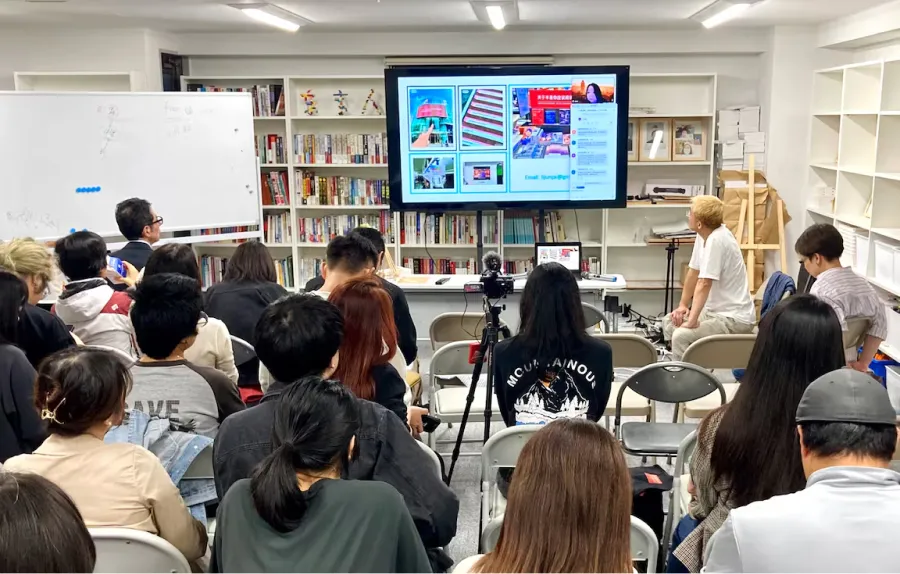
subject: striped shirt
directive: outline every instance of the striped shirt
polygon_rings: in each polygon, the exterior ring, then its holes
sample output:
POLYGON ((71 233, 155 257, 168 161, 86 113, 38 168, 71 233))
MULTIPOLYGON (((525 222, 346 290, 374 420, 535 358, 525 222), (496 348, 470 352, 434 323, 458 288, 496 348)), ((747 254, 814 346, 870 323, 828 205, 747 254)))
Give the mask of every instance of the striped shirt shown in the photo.
POLYGON ((872 324, 867 335, 883 340, 887 337, 887 327, 885 305, 874 290, 866 280, 858 275, 850 267, 840 267, 827 270, 821 273, 809 292, 833 307, 841 323, 842 330, 847 331, 846 319, 861 317, 871 318, 872 324))

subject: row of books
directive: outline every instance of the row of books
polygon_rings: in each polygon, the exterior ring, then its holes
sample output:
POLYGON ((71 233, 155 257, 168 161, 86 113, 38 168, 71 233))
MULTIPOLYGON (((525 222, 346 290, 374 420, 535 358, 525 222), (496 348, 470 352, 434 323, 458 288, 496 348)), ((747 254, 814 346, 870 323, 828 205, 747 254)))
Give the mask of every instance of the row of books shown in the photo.
POLYGON ((287 153, 284 147, 284 137, 277 134, 263 134, 257 136, 257 155, 262 165, 271 164, 287 164, 287 153))
POLYGON ((300 273, 300 285, 303 286, 310 280, 322 274, 322 268, 325 261, 324 259, 316 258, 302 258, 299 269, 300 273))
POLYGON ((373 134, 294 134, 293 138, 295 158, 296 163, 315 164, 387 164, 387 133, 375 133, 373 134))
MULTIPOLYGON (((504 219, 504 244, 526 244, 535 243, 539 233, 539 216, 529 213, 515 212, 509 212, 504 219)), ((546 212, 544 217, 545 237, 540 241, 558 242, 567 240, 562 216, 558 211, 546 212)))
POLYGON ((405 257, 402 261, 402 266, 413 271, 414 274, 477 274, 475 258, 461 259, 449 259, 445 258, 439 259, 405 257))
MULTIPOLYGON (((477 241, 477 215, 430 214, 417 212, 407 212, 402 214, 402 223, 400 233, 402 245, 475 245, 477 241)), ((484 215, 483 220, 482 243, 498 243, 498 217, 494 215, 484 215)))
POLYGON ((387 180, 377 179, 378 180, 340 176, 322 177, 310 171, 298 171, 295 175, 297 189, 303 205, 389 205, 389 185, 387 180))
POLYGON ((249 87, 225 87, 192 83, 186 85, 188 92, 250 92, 253 100, 253 115, 265 117, 274 116, 285 116, 284 86, 280 84, 256 85, 249 87))
MULTIPOLYGON (((232 227, 212 228, 208 228, 199 230, 199 235, 203 236, 236 233, 240 233, 252 231, 256 229, 256 226, 231 226, 232 227)), ((222 241, 216 243, 231 244, 237 244, 246 242, 249 239, 237 239, 239 240, 222 241)))
POLYGON ((264 219, 263 236, 265 243, 280 244, 287 244, 292 242, 292 233, 291 218, 289 213, 268 214, 264 219))
MULTIPOLYGON (((209 255, 204 255, 200 257, 201 279, 202 287, 205 289, 213 285, 222 281, 227 267, 228 258, 209 255)), ((289 256, 283 259, 273 258, 276 270, 276 279, 279 284, 286 288, 290 288, 294 287, 293 257, 289 256)))
POLYGON ((294 288, 294 261, 293 256, 289 256, 282 259, 273 259, 276 270, 276 281, 282 286, 286 288, 294 288))
POLYGON ((288 175, 286 171, 261 172, 261 188, 262 202, 264 206, 283 205, 288 205, 290 195, 288 181, 288 175))
POLYGON ((309 218, 299 218, 298 223, 298 235, 300 243, 326 243, 336 236, 346 234, 356 227, 366 226, 378 229, 384 237, 386 244, 395 242, 391 216, 388 212, 383 212, 375 215, 339 215, 309 218))
POLYGON ((533 258, 522 260, 503 260, 503 272, 511 274, 517 274, 530 272, 534 267, 533 258))

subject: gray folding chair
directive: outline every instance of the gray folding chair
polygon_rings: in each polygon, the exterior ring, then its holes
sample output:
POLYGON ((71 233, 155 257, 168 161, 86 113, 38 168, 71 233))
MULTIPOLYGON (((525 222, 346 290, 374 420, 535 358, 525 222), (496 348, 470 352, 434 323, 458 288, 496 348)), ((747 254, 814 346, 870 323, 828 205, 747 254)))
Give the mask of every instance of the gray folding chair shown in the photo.
POLYGON ((603 313, 599 309, 592 305, 587 303, 582 303, 586 326, 589 332, 593 332, 594 328, 602 326, 599 330, 604 333, 609 333, 610 331, 609 321, 603 313))
POLYGON ((256 358, 255 348, 248 342, 233 335, 230 336, 232 342, 235 364, 238 367, 247 363, 256 358))
POLYGON ((667 556, 669 546, 678 523, 687 512, 690 501, 690 495, 687 489, 688 483, 691 479, 689 474, 688 465, 697 444, 697 434, 695 430, 685 438, 679 446, 673 471, 673 487, 669 507, 663 532, 662 550, 667 556))
POLYGON ((722 384, 713 377, 711 373, 695 365, 681 362, 665 362, 650 365, 639 370, 626 380, 619 391, 617 398, 614 428, 616 435, 627 453, 637 456, 675 456, 683 439, 696 429, 697 425, 689 423, 633 422, 621 423, 622 398, 626 389, 632 389, 640 395, 654 401, 675 404, 688 402, 718 391, 720 398, 720 405, 725 404, 726 398, 722 384))
POLYGON ((443 480, 443 475, 441 463, 439 459, 439 455, 430 448, 429 446, 422 442, 416 441, 431 461, 436 469, 435 471, 439 479, 443 480))
MULTIPOLYGON (((613 367, 618 368, 640 368, 657 362, 657 350, 650 341, 643 337, 635 334, 617 333, 601 333, 592 336, 608 343, 612 348, 613 367)), ((622 411, 623 416, 631 416, 650 417, 652 413, 652 406, 650 401, 629 389, 623 396, 622 411)), ((612 382, 610 396, 603 415, 607 418, 607 428, 610 427, 608 417, 615 415, 616 398, 623 383, 612 382)))
POLYGON ((158 536, 143 531, 126 528, 89 528, 89 533, 94 542, 96 553, 95 573, 191 573, 191 568, 183 555, 172 544, 158 536))
MULTIPOLYGON (((682 362, 694 364, 709 370, 716 369, 746 369, 757 337, 755 333, 749 334, 729 334, 713 335, 701 338, 690 345, 682 358, 682 362)), ((684 404, 683 408, 678 411, 678 417, 686 416, 692 418, 701 419, 718 406, 715 395, 710 395, 684 404)), ((739 387, 739 383, 727 383, 723 385, 726 395, 726 402, 731 402, 739 387)))
MULTIPOLYGON (((432 320, 429 329, 430 339, 432 350, 436 350, 449 343, 460 341, 480 340, 485 323, 484 318, 484 313, 468 312, 449 312, 440 314, 432 320)), ((500 327, 508 327, 501 318, 500 327)), ((499 337, 502 339, 502 332, 499 337)))

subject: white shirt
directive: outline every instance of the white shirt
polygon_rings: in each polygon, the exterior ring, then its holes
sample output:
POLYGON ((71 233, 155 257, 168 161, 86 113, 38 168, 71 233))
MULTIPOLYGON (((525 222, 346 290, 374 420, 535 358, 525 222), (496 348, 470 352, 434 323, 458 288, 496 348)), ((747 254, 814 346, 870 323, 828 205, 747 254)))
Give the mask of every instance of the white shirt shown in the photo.
POLYGON ((694 247, 689 268, 699 271, 699 279, 712 279, 713 283, 705 307, 706 311, 744 323, 754 324, 755 310, 749 291, 746 268, 739 245, 731 232, 723 225, 712 231, 705 241, 698 234, 694 247))

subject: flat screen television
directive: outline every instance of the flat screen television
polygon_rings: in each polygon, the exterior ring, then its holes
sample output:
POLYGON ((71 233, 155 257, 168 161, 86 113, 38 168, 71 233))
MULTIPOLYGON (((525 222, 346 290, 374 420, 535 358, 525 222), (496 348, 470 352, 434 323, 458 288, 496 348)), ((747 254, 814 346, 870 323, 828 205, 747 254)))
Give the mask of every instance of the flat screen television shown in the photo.
POLYGON ((626 201, 627 140, 629 99, 629 66, 569 67, 498 67, 477 67, 388 68, 385 73, 391 208, 395 210, 459 211, 513 208, 624 208, 626 201))

